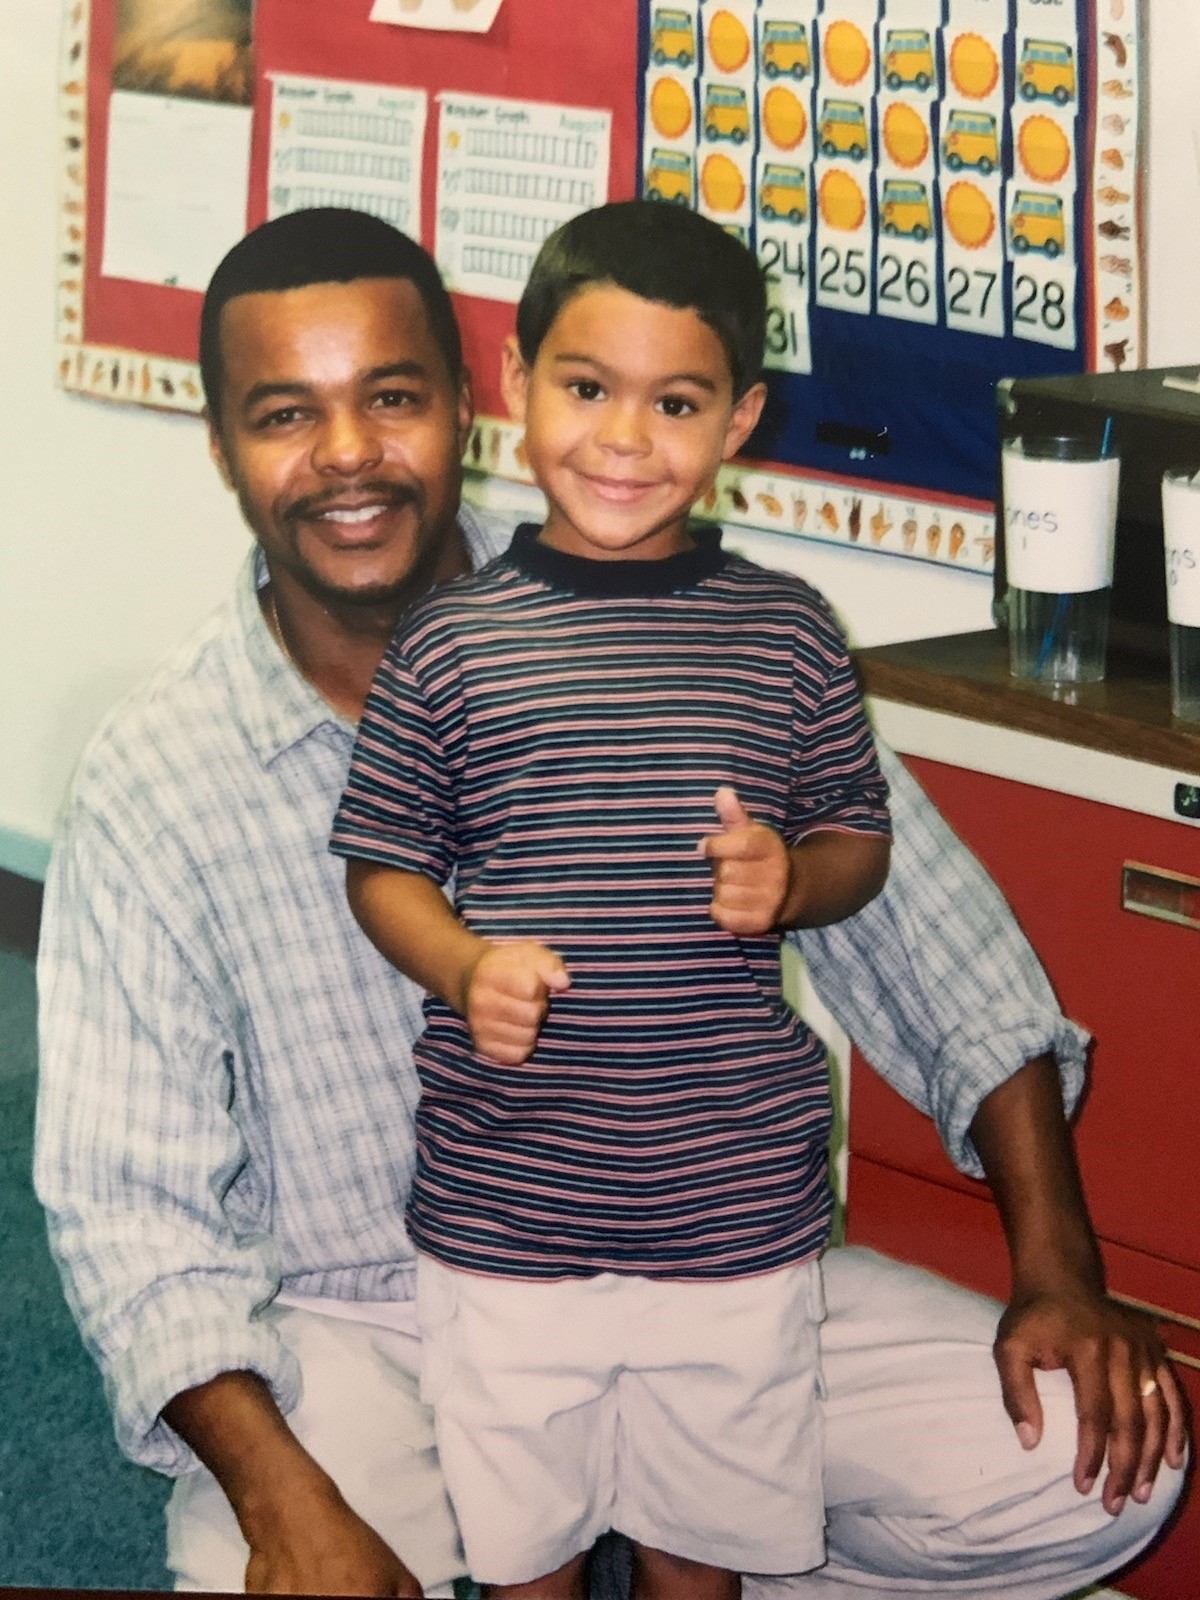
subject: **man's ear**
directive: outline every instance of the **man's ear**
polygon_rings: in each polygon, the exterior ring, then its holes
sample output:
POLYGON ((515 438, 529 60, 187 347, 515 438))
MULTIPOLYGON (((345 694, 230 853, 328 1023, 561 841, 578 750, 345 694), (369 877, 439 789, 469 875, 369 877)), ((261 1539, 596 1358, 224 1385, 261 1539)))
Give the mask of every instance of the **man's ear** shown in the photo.
POLYGON ((518 423, 524 423, 526 406, 528 371, 520 350, 516 335, 512 334, 504 342, 501 352, 501 392, 511 418, 518 423))
POLYGON ((206 407, 202 415, 207 429, 209 454, 226 488, 232 490, 234 486, 226 454, 220 438, 218 428, 209 410, 206 407))
POLYGON ((460 381, 457 405, 459 456, 465 452, 468 442, 474 418, 474 407, 471 372, 464 365, 460 381))
POLYGON ((722 452, 722 460, 731 459, 751 435, 760 418, 767 395, 766 383, 758 382, 745 392, 734 404, 727 429, 722 452))

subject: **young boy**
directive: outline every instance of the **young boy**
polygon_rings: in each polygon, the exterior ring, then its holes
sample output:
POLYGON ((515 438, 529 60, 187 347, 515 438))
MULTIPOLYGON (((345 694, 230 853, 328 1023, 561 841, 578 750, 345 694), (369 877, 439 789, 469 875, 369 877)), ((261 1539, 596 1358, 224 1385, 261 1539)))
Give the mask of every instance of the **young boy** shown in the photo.
POLYGON ((753 256, 714 223, 664 204, 626 201, 574 218, 544 244, 503 355, 503 388, 549 508, 544 528, 522 527, 505 557, 435 594, 405 618, 374 682, 334 834, 356 916, 381 951, 430 992, 419 1045, 418 1172, 407 1216, 420 1260, 423 1380, 471 1571, 500 1595, 582 1596, 587 1550, 610 1525, 635 1541, 637 1595, 725 1600, 740 1593, 739 1571, 804 1571, 823 1560, 818 1349, 819 1265, 831 1204, 825 1168, 831 1109, 822 1046, 781 998, 780 930, 846 918, 883 886, 889 853, 886 795, 838 627, 811 587, 723 552, 718 533, 690 526, 689 511, 754 428, 763 403, 764 288, 753 256), (453 910, 439 888, 455 875, 453 910))

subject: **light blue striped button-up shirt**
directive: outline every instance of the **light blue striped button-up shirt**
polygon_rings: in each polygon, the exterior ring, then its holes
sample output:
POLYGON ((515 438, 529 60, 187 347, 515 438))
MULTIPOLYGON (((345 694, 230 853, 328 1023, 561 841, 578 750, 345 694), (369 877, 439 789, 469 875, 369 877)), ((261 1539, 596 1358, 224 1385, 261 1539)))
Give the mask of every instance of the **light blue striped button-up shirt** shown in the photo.
MULTIPOLYGON (((418 1090, 409 1049, 422 1024, 419 992, 381 958, 357 928, 345 902, 343 865, 326 849, 332 816, 343 789, 355 732, 281 656, 255 598, 266 573, 256 552, 230 602, 105 722, 82 761, 47 880, 39 970, 42 1058, 35 1175, 72 1310, 103 1372, 121 1447, 136 1460, 170 1473, 192 1466, 191 1454, 158 1415, 173 1395, 227 1370, 260 1372, 286 1411, 296 1399, 296 1364, 256 1312, 279 1290, 349 1300, 397 1300, 413 1293, 413 1254, 402 1219, 414 1162, 413 1119, 418 1090)), ((966 1131, 981 1098, 1032 1055, 1057 1047, 1069 1102, 1082 1082, 1082 1036, 1062 1019, 1043 974, 995 891, 889 752, 880 752, 892 793, 895 846, 889 889, 851 922, 799 938, 815 980, 840 1020, 901 1092, 935 1115, 952 1157, 974 1169, 966 1131)), ((463 511, 462 526, 476 564, 505 543, 511 528, 463 511)))

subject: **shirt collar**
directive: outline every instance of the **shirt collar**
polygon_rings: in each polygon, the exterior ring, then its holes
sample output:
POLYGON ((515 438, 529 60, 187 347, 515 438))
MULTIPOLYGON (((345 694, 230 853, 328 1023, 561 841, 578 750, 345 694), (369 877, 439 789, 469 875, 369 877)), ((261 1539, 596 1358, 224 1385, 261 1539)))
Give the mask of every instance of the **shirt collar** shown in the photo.
MULTIPOLYGON (((350 741, 356 732, 356 724, 331 707, 285 655, 263 616, 258 594, 269 578, 261 546, 253 545, 237 582, 235 607, 238 631, 248 676, 247 691, 243 698, 243 714, 248 736, 263 766, 323 727, 350 741)), ((460 511, 458 521, 472 569, 484 564, 497 552, 498 534, 465 505, 460 511)))

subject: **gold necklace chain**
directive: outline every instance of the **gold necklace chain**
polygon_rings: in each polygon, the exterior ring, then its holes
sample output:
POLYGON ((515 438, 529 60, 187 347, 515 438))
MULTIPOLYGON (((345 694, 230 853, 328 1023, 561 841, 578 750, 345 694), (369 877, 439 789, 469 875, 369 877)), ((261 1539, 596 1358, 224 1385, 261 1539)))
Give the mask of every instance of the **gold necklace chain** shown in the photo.
POLYGON ((282 629, 273 586, 268 585, 266 597, 268 612, 267 618, 269 630, 275 639, 288 663, 302 678, 306 676, 290 649, 282 629))

